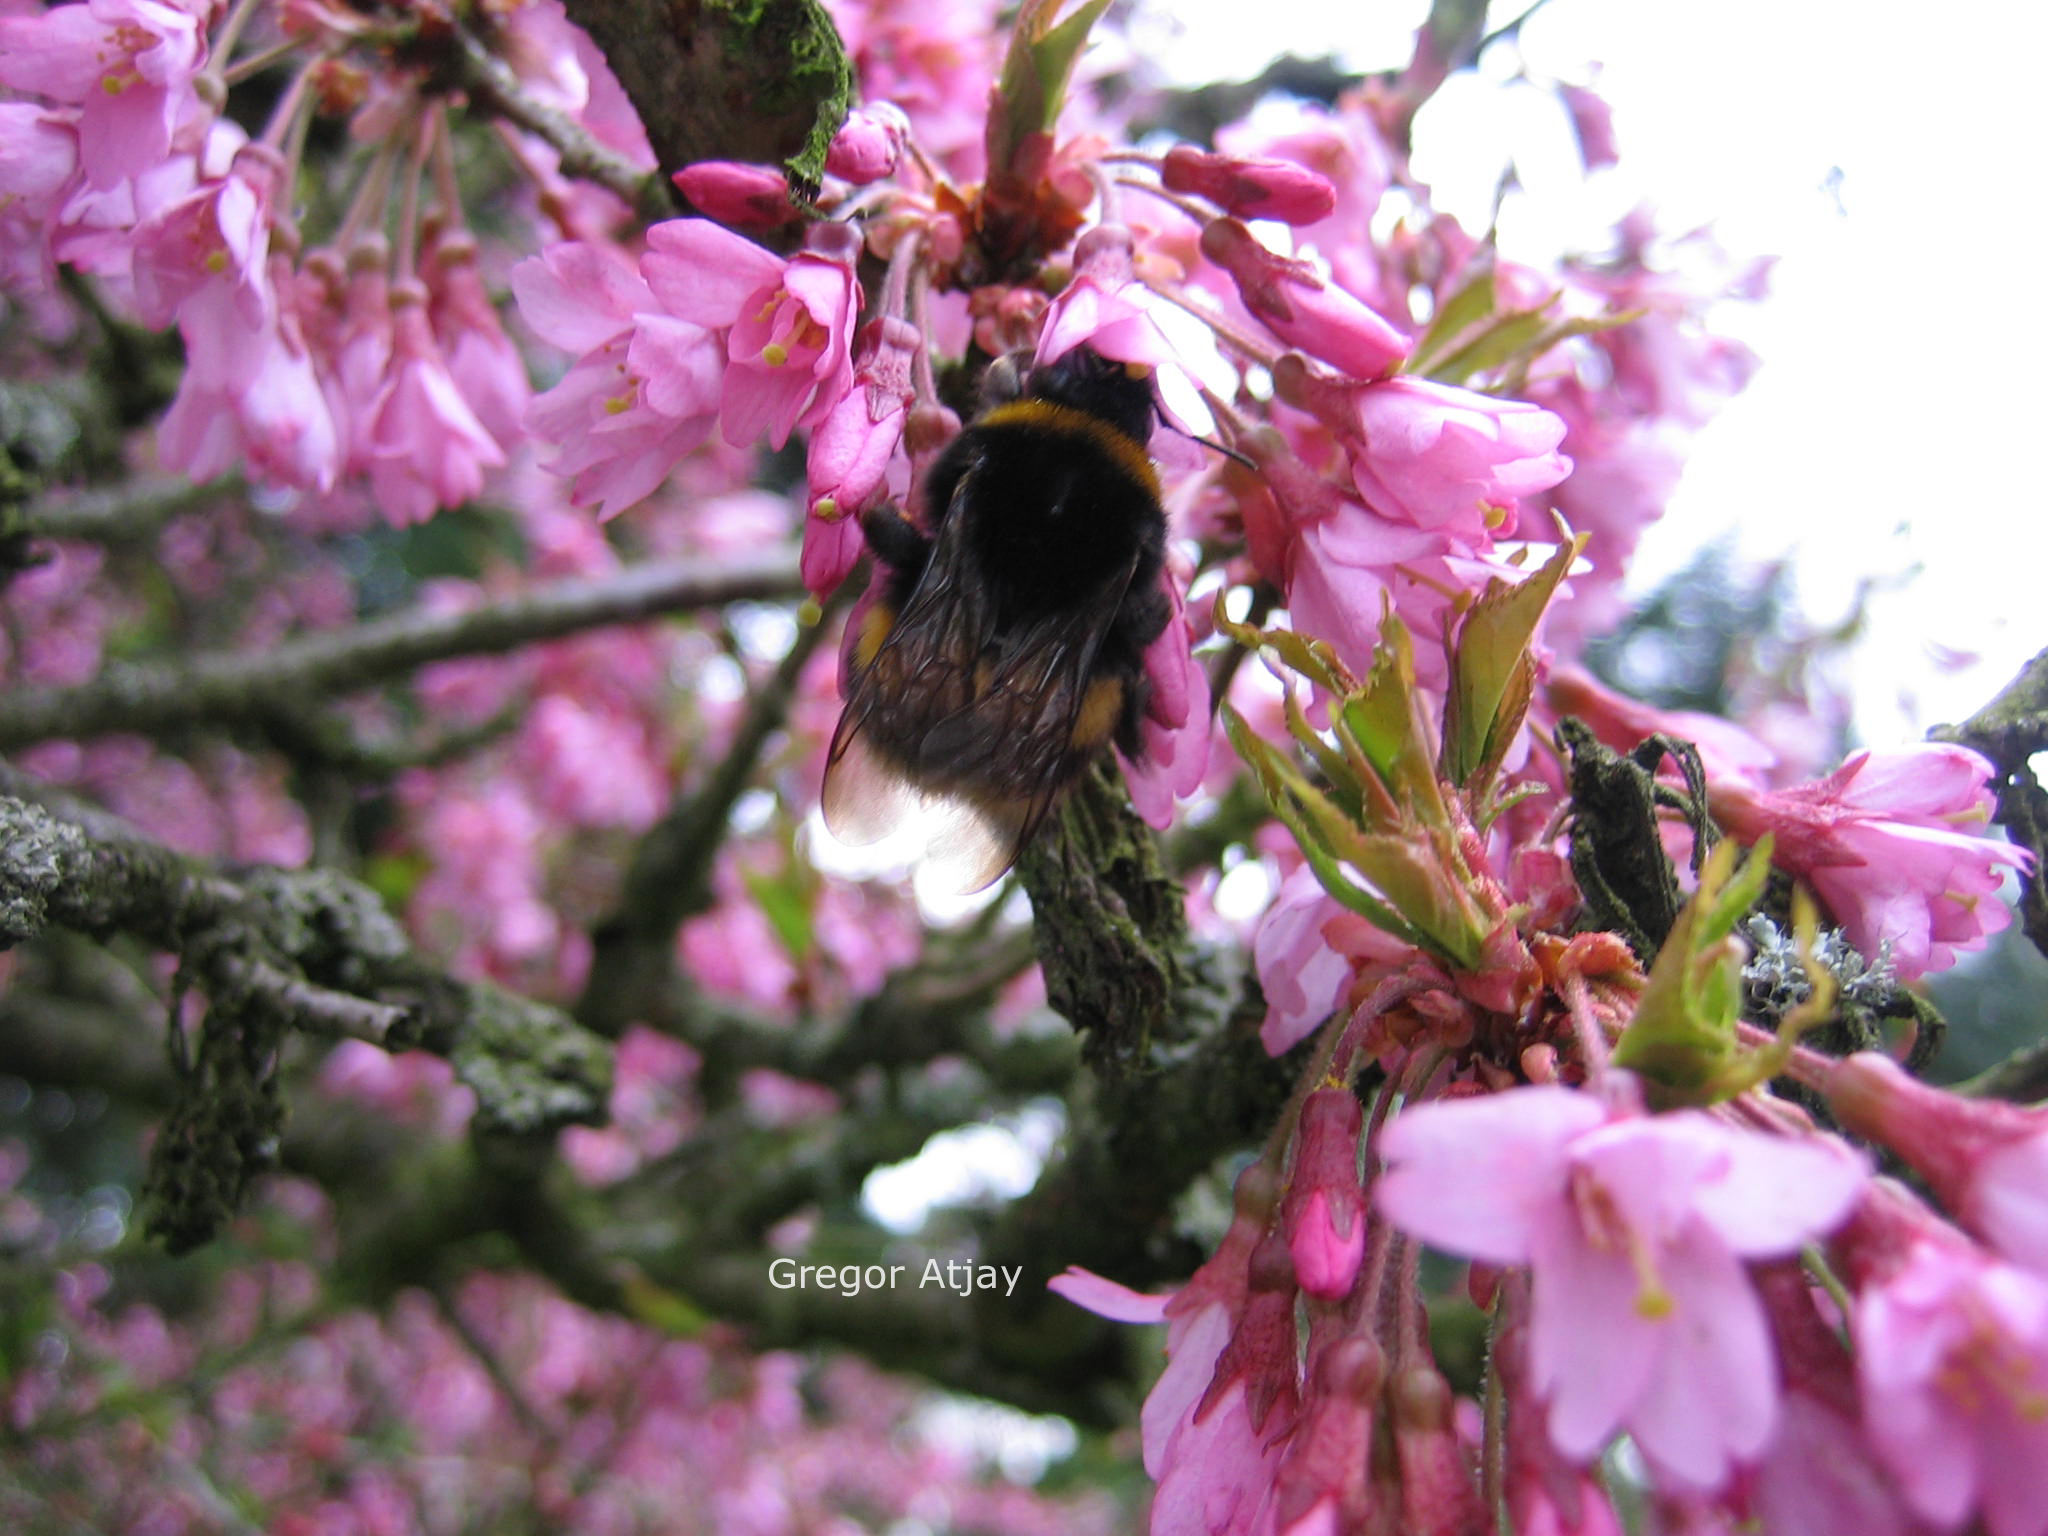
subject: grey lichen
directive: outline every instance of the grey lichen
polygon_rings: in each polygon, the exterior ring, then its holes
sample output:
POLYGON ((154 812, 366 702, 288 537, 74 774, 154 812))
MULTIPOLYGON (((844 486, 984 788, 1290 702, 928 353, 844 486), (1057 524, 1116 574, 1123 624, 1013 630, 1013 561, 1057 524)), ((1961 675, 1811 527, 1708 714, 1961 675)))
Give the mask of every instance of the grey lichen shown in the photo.
POLYGON ((0 797, 0 947, 8 947, 37 936, 51 922, 50 903, 63 881, 67 861, 81 857, 86 841, 77 829, 55 819, 39 807, 10 797, 0 797))
POLYGON ((538 1139, 565 1124, 601 1122, 612 1082, 610 1045, 558 1009, 450 976, 414 955, 401 928, 370 889, 332 870, 223 869, 182 857, 98 811, 57 798, 55 808, 0 795, 0 946, 64 926, 99 938, 128 933, 179 956, 170 1037, 180 1095, 156 1142, 148 1184, 152 1229, 177 1252, 206 1241, 233 1215, 253 1178, 270 1164, 285 1112, 275 1081, 279 1054, 290 1033, 365 1038, 394 1051, 418 1046, 448 1058, 477 1097, 476 1130, 493 1135, 538 1139), (189 1036, 178 1005, 189 988, 207 997, 204 1019, 189 1036))
POLYGON ((605 1116, 612 1078, 612 1057, 607 1042, 570 1022, 559 1012, 483 982, 467 986, 467 1016, 447 1052, 459 1080, 476 1092, 478 1130, 530 1135, 571 1123, 599 1123, 605 1116))
MULTIPOLYGON (((1744 930, 1754 949, 1744 968, 1743 974, 1751 1006, 1775 1022, 1810 996, 1813 989, 1795 941, 1768 916, 1758 912, 1747 919, 1744 930)), ((1897 975, 1886 946, 1873 960, 1859 953, 1837 928, 1822 928, 1814 944, 1813 960, 1835 979, 1842 1006, 1877 1010, 1889 1000, 1897 988, 1897 975)))

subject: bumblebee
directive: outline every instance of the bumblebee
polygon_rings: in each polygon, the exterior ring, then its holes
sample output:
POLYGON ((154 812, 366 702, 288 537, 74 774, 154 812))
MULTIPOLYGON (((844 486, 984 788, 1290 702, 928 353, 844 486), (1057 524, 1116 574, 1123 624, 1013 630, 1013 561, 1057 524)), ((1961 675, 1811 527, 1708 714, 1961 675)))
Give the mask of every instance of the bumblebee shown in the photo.
POLYGON ((1011 358, 992 364, 983 385, 984 408, 933 463, 923 490, 929 533, 893 506, 863 516, 863 532, 883 571, 877 595, 859 622, 846 660, 845 707, 830 746, 821 802, 827 826, 843 843, 876 843, 919 814, 929 815, 927 855, 966 892, 987 887, 1013 864, 1059 797, 1111 742, 1135 758, 1148 691, 1141 658, 1170 618, 1170 601, 1161 584, 1166 529, 1158 478, 1145 446, 1157 410, 1150 380, 1085 348, 1027 373, 1011 358))

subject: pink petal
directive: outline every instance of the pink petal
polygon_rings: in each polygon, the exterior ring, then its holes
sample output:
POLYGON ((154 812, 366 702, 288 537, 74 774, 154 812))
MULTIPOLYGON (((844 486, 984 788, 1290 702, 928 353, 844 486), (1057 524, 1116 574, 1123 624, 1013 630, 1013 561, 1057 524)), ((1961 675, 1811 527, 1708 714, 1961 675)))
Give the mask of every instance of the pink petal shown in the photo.
POLYGON ((731 327, 756 293, 779 285, 784 263, 756 244, 704 219, 677 219, 650 226, 640 269, 657 299, 672 316, 714 329, 731 327))
POLYGON ((1118 1283, 1076 1266, 1069 1266, 1068 1270, 1047 1280, 1047 1288, 1075 1304, 1109 1320, 1131 1324, 1158 1324, 1166 1321, 1166 1308, 1174 1293, 1156 1294, 1138 1293, 1118 1283))
POLYGON ((1673 1299, 1673 1312, 1658 1325, 1662 1335, 1658 1361, 1639 1402, 1627 1413, 1627 1426, 1645 1452, 1664 1470, 1702 1490, 1719 1487, 1733 1462, 1753 1459, 1767 1443, 1776 1419, 1777 1371, 1768 1328, 1754 1290, 1739 1263, 1706 1228, 1697 1225, 1684 1241, 1665 1250, 1660 1270, 1673 1299))
POLYGON ((1535 1229, 1530 1247, 1534 1276, 1530 1347, 1531 1381, 1550 1404, 1548 1421, 1551 1440, 1560 1452, 1578 1462, 1590 1461, 1616 1432, 1649 1380, 1664 1342, 1660 1324, 1644 1319, 1638 1311, 1639 1281, 1624 1254, 1596 1250, 1587 1242, 1574 1214, 1561 1210, 1535 1229))
POLYGON ((1534 1231, 1566 1202, 1567 1143, 1604 1122, 1606 1110, 1588 1095, 1560 1087, 1529 1087, 1474 1100, 1431 1103, 1404 1110, 1380 1133, 1377 1150, 1389 1166, 1375 1188, 1380 1211, 1410 1234, 1448 1251, 1503 1264, 1527 1260, 1534 1231))
POLYGON ((1870 1175, 1868 1160, 1835 1139, 1814 1137, 1798 1141, 1730 1131, 1724 1144, 1727 1163, 1721 1176, 1697 1188, 1692 1203, 1696 1213, 1734 1253, 1752 1259, 1788 1254, 1840 1224, 1870 1175))

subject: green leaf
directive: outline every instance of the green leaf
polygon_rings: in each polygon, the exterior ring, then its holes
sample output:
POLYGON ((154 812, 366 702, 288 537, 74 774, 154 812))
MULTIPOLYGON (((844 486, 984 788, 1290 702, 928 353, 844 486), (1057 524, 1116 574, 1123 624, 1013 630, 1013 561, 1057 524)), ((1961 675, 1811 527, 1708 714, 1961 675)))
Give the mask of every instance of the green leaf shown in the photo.
POLYGON ((1428 376, 1436 359, 1445 353, 1467 329, 1492 315, 1497 305, 1496 273, 1490 263, 1439 307, 1403 371, 1428 376))
POLYGON ((1328 644, 1284 629, 1263 630, 1254 624, 1230 620, 1224 609, 1226 594, 1219 594, 1215 607, 1215 624, 1226 637, 1254 652, 1270 652, 1296 672, 1335 697, 1341 698, 1355 691, 1359 685, 1328 644))
POLYGON ((1754 1086, 1757 1075, 1744 1069, 1748 1054, 1740 1046, 1737 1028, 1743 996, 1741 972, 1747 952, 1733 931, 1761 894, 1769 875, 1772 839, 1766 834, 1738 870, 1733 841, 1719 843, 1702 868, 1698 887, 1661 947, 1632 1019, 1615 1046, 1612 1063, 1640 1074, 1660 1107, 1716 1103, 1754 1086))
POLYGON ((1255 732, 1227 702, 1220 709, 1227 733, 1240 758, 1250 767, 1267 801, 1289 830, 1325 889, 1344 906, 1386 931, 1422 947, 1425 941, 1390 907, 1344 875, 1339 856, 1332 847, 1329 834, 1335 828, 1341 828, 1340 836, 1355 836, 1355 830, 1329 802, 1304 779, 1285 755, 1255 732))
POLYGON ((1648 313, 1647 309, 1639 308, 1623 312, 1594 316, 1574 317, 1554 324, 1535 340, 1513 364, 1503 381, 1503 391, 1512 397, 1522 394, 1531 364, 1561 342, 1572 337, 1594 334, 1624 326, 1648 313))
POLYGON ((1465 614, 1452 650, 1451 685, 1445 708, 1442 772, 1445 778, 1469 792, 1485 787, 1520 727, 1533 690, 1534 666, 1528 649, 1539 621, 1588 536, 1574 535, 1559 521, 1560 546, 1552 559, 1530 576, 1515 584, 1493 577, 1465 614))
POLYGON ((1386 831, 1367 831, 1306 779, 1291 758, 1257 735, 1226 704, 1224 711, 1226 729, 1241 758, 1251 767, 1274 810, 1290 830, 1326 890, 1341 903, 1384 930, 1453 966, 1469 968, 1476 964, 1486 931, 1424 829, 1409 822, 1386 831), (1345 875, 1346 864, 1372 884, 1370 890, 1345 875))
POLYGON ((1062 108, 1073 68, 1095 22, 1108 11, 1110 0, 1087 0, 1064 20, 1054 21, 1063 0, 1025 0, 1013 25, 1010 44, 1001 70, 987 128, 988 161, 991 175, 1009 171, 1018 148, 1034 135, 1052 132, 1062 108))
POLYGON ((802 960, 810 953, 815 941, 809 893, 794 879, 743 869, 741 876, 743 885, 767 919, 778 940, 793 959, 802 960))
POLYGON ((1290 688, 1283 698, 1284 717, 1290 733, 1311 755, 1332 787, 1343 791, 1353 806, 1362 804, 1364 797, 1364 776, 1360 771, 1361 766, 1323 740, 1321 735, 1307 719, 1294 689, 1290 688))
POLYGON ((1440 382, 1461 384, 1474 375, 1504 366, 1523 354, 1530 354, 1534 343, 1545 333, 1550 323, 1544 315, 1554 298, 1538 308, 1505 313, 1486 326, 1471 340, 1460 347, 1431 369, 1427 376, 1440 382))

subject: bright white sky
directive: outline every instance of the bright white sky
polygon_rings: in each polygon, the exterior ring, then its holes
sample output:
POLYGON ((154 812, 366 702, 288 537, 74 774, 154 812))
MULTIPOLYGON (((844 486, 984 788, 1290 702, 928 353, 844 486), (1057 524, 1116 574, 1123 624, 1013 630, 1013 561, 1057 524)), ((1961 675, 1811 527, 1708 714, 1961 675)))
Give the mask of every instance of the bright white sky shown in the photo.
MULTIPOLYGON (((1672 231, 1710 223, 1731 253, 1780 255, 1771 296, 1761 307, 1728 306, 1722 322, 1764 357, 1757 379, 1700 438, 1683 486, 1638 566, 1643 586, 1730 525, 1747 555, 1794 555, 1804 607, 1818 619, 1842 615, 1861 575, 1905 578, 1873 603, 1871 633, 1853 662, 1859 729, 1876 745, 1970 713, 2048 640, 2048 507, 2038 470, 2048 406, 2048 303, 2042 300, 2040 158, 2048 149, 2048 102, 2038 78, 2048 51, 2048 7, 2011 0, 1957 7, 1850 4, 1842 0, 1553 0, 1523 27, 1522 51, 1533 76, 1596 83, 1613 106, 1622 165, 1582 187, 1565 119, 1543 92, 1501 88, 1513 55, 1497 49, 1487 81, 1460 81, 1418 126, 1416 166, 1442 206, 1483 228, 1501 166, 1511 156, 1530 195, 1503 215, 1503 238, 1518 255, 1600 247, 1616 216, 1647 199, 1672 231), (1942 652, 1979 655, 1976 667, 1943 669, 1942 652)), ((1181 78, 1245 78, 1278 52, 1328 53, 1359 69, 1400 63, 1425 4, 1383 0, 1353 9, 1324 0, 1158 0, 1144 50, 1181 78)), ((1494 26, 1526 7, 1495 4, 1494 26)))

